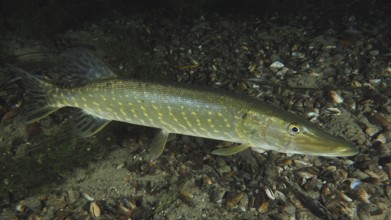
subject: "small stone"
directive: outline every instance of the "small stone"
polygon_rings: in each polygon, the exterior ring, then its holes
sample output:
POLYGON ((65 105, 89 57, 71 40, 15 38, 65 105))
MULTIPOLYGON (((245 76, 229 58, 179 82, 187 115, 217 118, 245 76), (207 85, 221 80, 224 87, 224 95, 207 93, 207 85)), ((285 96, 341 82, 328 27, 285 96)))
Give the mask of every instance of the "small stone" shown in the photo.
POLYGON ((26 198, 24 204, 26 206, 30 209, 36 212, 39 212, 42 206, 41 201, 41 200, 35 197, 28 197, 30 198, 26 198))
POLYGON ((75 203, 80 197, 80 193, 78 191, 72 190, 68 190, 67 193, 67 198, 70 203, 75 203))
POLYGON ((266 202, 261 203, 261 204, 258 208, 258 212, 262 213, 262 214, 267 212, 269 210, 269 206, 270 204, 269 200, 264 201, 266 202))
POLYGON ((278 61, 276 61, 272 63, 269 68, 274 72, 277 72, 284 67, 284 64, 278 61))
POLYGON ((334 103, 339 104, 343 102, 344 100, 341 95, 337 92, 333 90, 330 90, 329 93, 329 95, 331 99, 333 102, 334 103))
POLYGON ((214 190, 211 194, 210 196, 211 200, 212 201, 217 203, 220 204, 223 202, 224 195, 226 194, 226 191, 222 190, 214 190))
POLYGON ((90 213, 94 218, 102 216, 101 215, 101 210, 99 206, 96 202, 91 202, 90 205, 90 213))
POLYGON ((373 56, 378 56, 379 54, 379 50, 371 50, 369 53, 373 56))
POLYGON ((218 171, 220 172, 218 173, 227 173, 231 171, 231 167, 229 165, 225 165, 220 167, 219 167, 218 171))

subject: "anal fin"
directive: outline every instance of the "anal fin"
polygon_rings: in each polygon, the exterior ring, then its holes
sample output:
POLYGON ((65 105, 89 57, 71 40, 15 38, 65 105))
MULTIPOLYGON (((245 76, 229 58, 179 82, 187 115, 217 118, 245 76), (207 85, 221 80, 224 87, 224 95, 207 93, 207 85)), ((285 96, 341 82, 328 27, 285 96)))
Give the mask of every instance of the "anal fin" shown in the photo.
POLYGON ((73 117, 74 125, 75 129, 78 135, 82 137, 88 137, 93 135, 98 132, 106 126, 110 121, 110 120, 103 119, 96 116, 86 111, 80 109, 74 113, 74 119, 73 117))
POLYGON ((250 145, 248 144, 239 144, 241 145, 237 145, 230 147, 224 148, 220 148, 213 151, 211 153, 215 155, 225 156, 229 156, 240 152, 250 147, 250 145))
POLYGON ((169 132, 163 129, 161 129, 154 137, 151 144, 149 148, 149 155, 147 159, 151 161, 154 160, 159 157, 162 153, 169 136, 169 132))

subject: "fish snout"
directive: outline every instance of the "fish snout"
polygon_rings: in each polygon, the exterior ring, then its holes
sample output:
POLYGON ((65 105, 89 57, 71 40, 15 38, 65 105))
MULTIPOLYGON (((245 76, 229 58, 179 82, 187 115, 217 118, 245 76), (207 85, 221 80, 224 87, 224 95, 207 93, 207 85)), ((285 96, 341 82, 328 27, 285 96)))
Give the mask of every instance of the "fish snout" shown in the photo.
POLYGON ((346 140, 342 138, 333 136, 323 133, 320 135, 308 135, 304 138, 295 143, 297 144, 296 150, 299 152, 305 153, 318 156, 341 157, 345 157, 352 156, 356 155, 359 151, 353 143, 346 140))

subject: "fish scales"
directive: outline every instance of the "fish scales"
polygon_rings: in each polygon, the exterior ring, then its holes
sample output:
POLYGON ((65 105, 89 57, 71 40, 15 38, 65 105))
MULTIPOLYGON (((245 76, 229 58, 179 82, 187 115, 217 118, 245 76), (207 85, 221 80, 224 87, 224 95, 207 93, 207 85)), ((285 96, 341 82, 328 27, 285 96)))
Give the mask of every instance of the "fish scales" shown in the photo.
POLYGON ((61 107, 68 106, 81 108, 101 118, 112 120, 117 120, 140 125, 159 128, 163 128, 172 133, 177 133, 208 138, 213 138, 240 143, 241 139, 237 135, 235 129, 245 111, 246 106, 251 105, 251 101, 242 97, 228 96, 226 94, 213 92, 206 89, 187 88, 182 86, 158 84, 135 81, 107 80, 77 88, 63 89, 53 92, 54 96, 50 98, 52 103, 56 103, 53 107, 61 107))

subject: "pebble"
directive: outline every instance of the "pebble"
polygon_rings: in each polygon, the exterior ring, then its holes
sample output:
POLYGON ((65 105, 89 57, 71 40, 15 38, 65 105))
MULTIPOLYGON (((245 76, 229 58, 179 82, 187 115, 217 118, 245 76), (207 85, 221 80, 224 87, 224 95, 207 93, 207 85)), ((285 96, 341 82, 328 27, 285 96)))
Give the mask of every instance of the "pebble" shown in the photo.
POLYGON ((272 63, 269 68, 274 72, 276 73, 285 66, 284 65, 284 64, 278 61, 276 61, 272 63))

